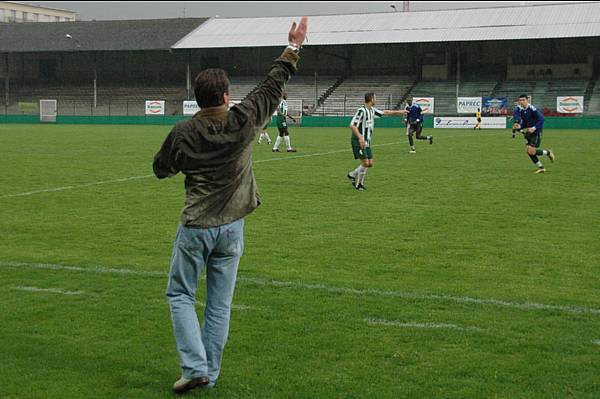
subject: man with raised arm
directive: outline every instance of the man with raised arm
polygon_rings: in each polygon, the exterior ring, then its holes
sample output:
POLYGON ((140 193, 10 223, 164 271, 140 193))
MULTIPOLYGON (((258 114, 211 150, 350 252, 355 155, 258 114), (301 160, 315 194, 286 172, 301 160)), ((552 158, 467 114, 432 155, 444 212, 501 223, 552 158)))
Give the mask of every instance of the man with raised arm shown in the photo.
POLYGON ((228 336, 231 307, 238 266, 244 247, 244 218, 260 205, 261 200, 252 168, 252 144, 259 131, 275 111, 282 97, 285 85, 297 69, 298 53, 306 37, 307 17, 302 17, 298 26, 294 21, 288 35, 289 44, 271 66, 266 78, 246 99, 228 110, 229 82, 226 72, 221 69, 208 69, 200 72, 195 81, 195 98, 201 110, 190 119, 176 124, 154 158, 153 169, 159 179, 173 176, 181 171, 185 176, 185 202, 171 257, 171 264, 166 293, 170 307, 172 322, 182 373, 181 377, 173 386, 173 392, 183 393, 197 387, 213 387, 219 377, 223 352, 228 336), (201 327, 195 308, 195 292, 204 269, 206 272, 206 303, 201 327))

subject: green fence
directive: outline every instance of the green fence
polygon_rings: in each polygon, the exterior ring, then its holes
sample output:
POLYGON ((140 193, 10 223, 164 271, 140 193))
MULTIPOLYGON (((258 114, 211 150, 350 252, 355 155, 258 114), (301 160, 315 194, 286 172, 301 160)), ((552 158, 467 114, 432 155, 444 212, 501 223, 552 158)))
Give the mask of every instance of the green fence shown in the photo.
MULTIPOLYGON (((62 124, 118 124, 122 125, 135 124, 168 125, 172 125, 182 120, 190 119, 188 116, 73 116, 65 115, 63 116, 57 116, 57 123, 62 124)), ((600 129, 600 117, 546 117, 544 127, 547 129, 600 129)), ((302 127, 348 127, 352 117, 307 116, 303 116, 302 121, 302 127)), ((38 115, 0 115, 0 123, 40 123, 38 115)), ((402 117, 394 116, 392 117, 384 117, 377 120, 376 126, 382 128, 402 127, 402 117)), ((425 118, 425 128, 433 128, 433 121, 434 117, 429 116, 425 118)), ((269 126, 275 126, 274 118, 269 126)), ((511 126, 507 120, 507 128, 511 126)))

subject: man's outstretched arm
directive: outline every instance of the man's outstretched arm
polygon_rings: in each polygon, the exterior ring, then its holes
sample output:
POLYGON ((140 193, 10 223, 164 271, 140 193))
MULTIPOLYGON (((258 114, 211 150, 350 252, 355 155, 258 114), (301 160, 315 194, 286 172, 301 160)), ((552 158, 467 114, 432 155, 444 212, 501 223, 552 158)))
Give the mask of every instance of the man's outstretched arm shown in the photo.
POLYGON ((262 126, 265 122, 275 111, 281 99, 285 85, 297 69, 297 64, 299 57, 294 49, 299 49, 305 40, 307 28, 307 17, 302 17, 299 26, 294 21, 288 35, 289 46, 285 49, 280 57, 276 59, 271 67, 266 79, 259 85, 260 86, 245 98, 237 107, 248 115, 253 124, 262 126))

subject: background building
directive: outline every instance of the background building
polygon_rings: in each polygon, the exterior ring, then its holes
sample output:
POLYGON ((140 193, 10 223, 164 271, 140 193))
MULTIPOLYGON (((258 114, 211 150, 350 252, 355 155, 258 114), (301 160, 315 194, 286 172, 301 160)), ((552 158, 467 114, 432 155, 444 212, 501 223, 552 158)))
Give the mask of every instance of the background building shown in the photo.
POLYGON ((76 20, 76 13, 72 11, 27 4, 11 2, 0 2, 0 22, 70 22, 76 20))

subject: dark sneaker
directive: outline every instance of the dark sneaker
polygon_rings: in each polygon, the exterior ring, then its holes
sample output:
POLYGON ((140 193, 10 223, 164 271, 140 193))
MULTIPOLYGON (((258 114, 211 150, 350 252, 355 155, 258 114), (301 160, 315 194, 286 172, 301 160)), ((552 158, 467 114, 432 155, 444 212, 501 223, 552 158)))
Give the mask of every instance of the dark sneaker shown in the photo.
POLYGON ((366 191, 366 187, 362 184, 357 184, 359 185, 355 186, 356 190, 361 191, 366 191))
POLYGON ((349 172, 347 175, 347 177, 350 181, 353 186, 357 185, 355 184, 356 182, 356 178, 351 176, 349 172))
POLYGON ((294 148, 291 148, 287 149, 287 152, 296 152, 298 151, 294 148))
POLYGON ((433 142, 433 136, 430 136, 428 140, 429 140, 429 144, 432 144, 433 142))
POLYGON ((173 392, 180 394, 184 393, 190 390, 200 386, 205 386, 209 384, 209 380, 207 376, 189 379, 182 377, 174 383, 173 388, 173 392))
POLYGON ((272 149, 272 152, 279 152, 281 151, 277 148, 278 149, 272 149))

